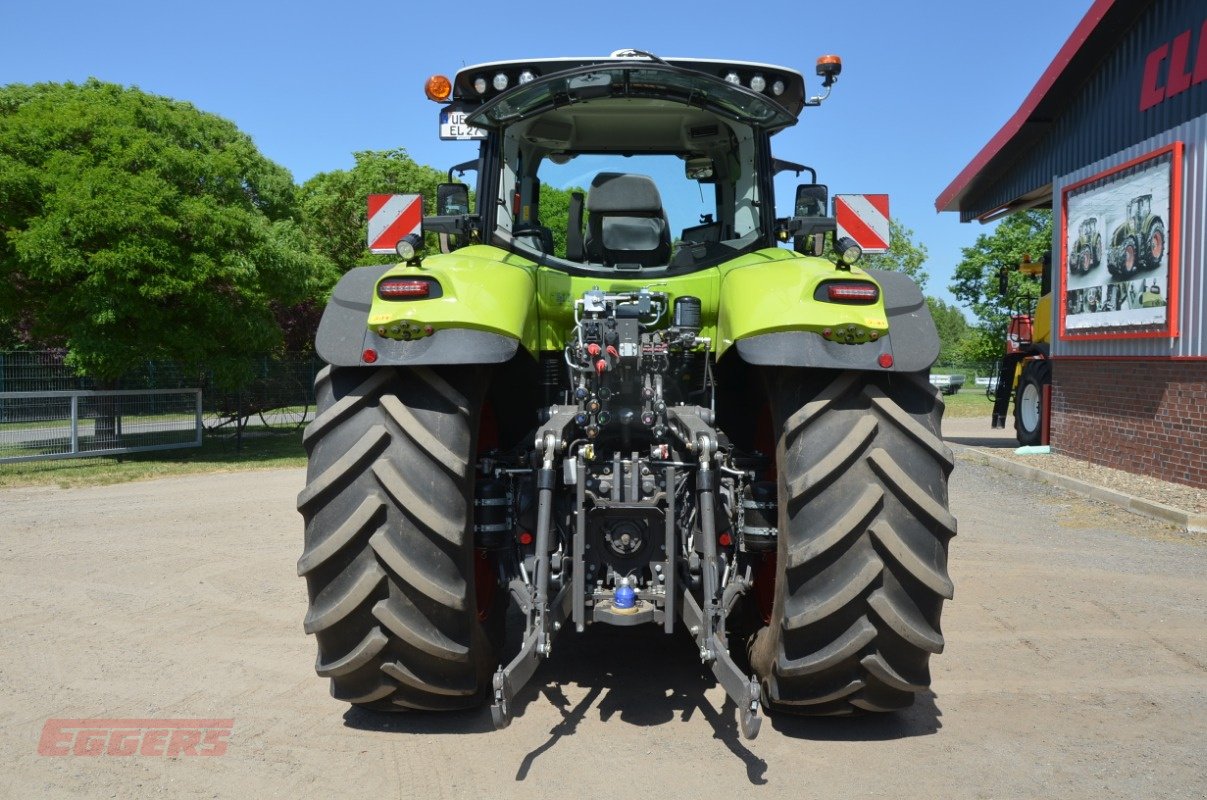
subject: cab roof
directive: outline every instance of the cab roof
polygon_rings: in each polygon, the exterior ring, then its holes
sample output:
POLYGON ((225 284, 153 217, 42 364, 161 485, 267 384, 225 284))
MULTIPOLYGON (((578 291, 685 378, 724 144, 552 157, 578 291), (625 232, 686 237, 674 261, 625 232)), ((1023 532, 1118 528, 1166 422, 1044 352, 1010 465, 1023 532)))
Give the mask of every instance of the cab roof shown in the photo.
POLYGON ((804 77, 799 71, 785 67, 755 62, 696 58, 669 57, 661 58, 644 54, 621 55, 615 54, 608 56, 558 57, 489 62, 466 67, 458 71, 453 82, 453 100, 470 107, 488 102, 520 86, 519 76, 527 70, 535 80, 560 73, 597 65, 606 67, 660 64, 705 75, 720 81, 737 81, 738 85, 765 95, 781 106, 795 118, 799 116, 805 105, 805 90, 804 77), (507 76, 507 87, 500 92, 493 87, 494 77, 500 74, 507 76), (765 87, 761 91, 752 88, 751 81, 757 76, 762 78, 765 87), (484 79, 486 90, 480 93, 474 85, 479 78, 484 79), (773 91, 777 81, 782 82, 783 90, 778 96, 773 91))

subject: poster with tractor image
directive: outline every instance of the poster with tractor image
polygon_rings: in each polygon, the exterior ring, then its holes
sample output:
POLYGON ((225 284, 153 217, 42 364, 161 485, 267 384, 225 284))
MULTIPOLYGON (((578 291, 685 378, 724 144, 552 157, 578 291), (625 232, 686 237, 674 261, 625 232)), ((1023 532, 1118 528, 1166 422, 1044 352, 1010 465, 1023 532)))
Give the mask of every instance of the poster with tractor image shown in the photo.
POLYGON ((1071 335, 1110 332, 1116 329, 1148 329, 1167 326, 1171 268, 1169 243, 1175 221, 1171 213, 1171 187, 1175 160, 1172 149, 1167 148, 1155 154, 1108 171, 1064 189, 1063 330, 1071 335))

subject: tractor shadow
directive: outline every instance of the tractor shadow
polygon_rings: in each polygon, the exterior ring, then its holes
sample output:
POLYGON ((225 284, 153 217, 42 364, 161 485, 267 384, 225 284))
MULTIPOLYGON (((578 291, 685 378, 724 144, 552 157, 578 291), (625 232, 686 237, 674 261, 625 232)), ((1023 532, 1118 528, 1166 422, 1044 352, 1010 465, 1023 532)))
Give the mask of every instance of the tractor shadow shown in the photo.
MULTIPOLYGON (((524 781, 535 761, 555 747, 561 738, 573 735, 589 713, 596 713, 602 723, 612 720, 643 727, 689 722, 696 714, 707 722, 717 740, 745 765, 751 785, 766 784, 767 762, 750 749, 739 733, 734 704, 727 698, 719 711, 704 695, 717 685, 714 676, 695 656, 695 647, 685 631, 669 636, 652 626, 624 629, 596 624, 579 636, 569 631, 555 640, 553 657, 539 668, 530 684, 516 699, 516 715, 521 715, 529 704, 547 703, 555 707, 563 718, 549 730, 549 737, 524 757, 514 779, 524 781), (574 685, 588 690, 578 701, 571 701, 560 687, 574 685)), ((936 695, 928 691, 919 694, 912 708, 891 714, 876 714, 847 718, 817 718, 764 715, 762 736, 773 735, 812 741, 887 741, 935 734, 941 727, 936 695)))
MULTIPOLYGON (((589 714, 601 721, 648 727, 691 722, 697 715, 709 725, 715 738, 744 765, 751 785, 767 784, 768 763, 749 748, 738 730, 734 704, 727 699, 719 710, 704 695, 717 685, 711 671, 699 662, 690 636, 681 631, 669 636, 651 625, 625 629, 596 624, 580 635, 568 629, 554 639, 552 657, 539 666, 531 681, 513 701, 515 718, 523 717, 529 705, 555 708, 560 718, 548 731, 547 738, 526 754, 517 767, 514 781, 525 781, 536 762, 555 749, 563 738, 575 735, 589 714), (563 687, 575 687, 569 696, 563 687)), ((764 716, 762 737, 778 735, 800 740, 844 742, 883 741, 932 735, 942 727, 934 693, 921 692, 912 708, 891 714, 841 718, 764 716)), ((405 734, 480 734, 494 731, 488 708, 462 712, 390 714, 351 708, 344 714, 344 725, 361 730, 405 734)), ((503 657, 509 660, 519 647, 516 628, 523 625, 518 617, 509 620, 509 641, 503 657)))
POLYGON ((627 629, 595 624, 579 635, 569 630, 555 640, 552 658, 540 666, 529 686, 515 699, 517 717, 531 704, 551 704, 563 718, 550 729, 548 738, 522 758, 514 780, 524 781, 538 758, 552 750, 563 737, 574 735, 589 713, 594 713, 602 723, 613 721, 641 727, 649 727, 688 722, 698 714, 712 727, 714 737, 744 764, 751 784, 766 784, 767 763, 747 748, 739 733, 733 704, 727 700, 719 712, 704 696, 716 683, 711 673, 695 656, 695 647, 687 633, 668 635, 652 625, 627 629), (561 689, 566 685, 586 689, 586 694, 572 702, 561 689))

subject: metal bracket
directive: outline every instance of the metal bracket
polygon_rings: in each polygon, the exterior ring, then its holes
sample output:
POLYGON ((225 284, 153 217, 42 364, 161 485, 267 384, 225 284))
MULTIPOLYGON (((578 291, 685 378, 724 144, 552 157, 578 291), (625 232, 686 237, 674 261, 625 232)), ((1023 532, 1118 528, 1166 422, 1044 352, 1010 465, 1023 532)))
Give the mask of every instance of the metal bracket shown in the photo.
POLYGON ((708 640, 704 638, 704 614, 694 597, 685 591, 682 606, 682 619, 695 638, 703 659, 710 667, 714 675, 730 699, 735 703, 737 720, 742 736, 749 740, 757 736, 761 727, 762 718, 759 714, 760 704, 760 687, 757 678, 743 673, 730 654, 726 640, 718 633, 712 633, 708 640))
MULTIPOLYGON (((506 667, 500 666, 493 677, 493 702, 491 708, 492 721, 496 729, 506 728, 512 720, 514 697, 531 679, 542 658, 548 655, 547 641, 543 631, 535 627, 530 627, 518 653, 506 667)), ((559 631, 570 614, 570 586, 563 586, 555 597, 550 610, 553 633, 559 631)))

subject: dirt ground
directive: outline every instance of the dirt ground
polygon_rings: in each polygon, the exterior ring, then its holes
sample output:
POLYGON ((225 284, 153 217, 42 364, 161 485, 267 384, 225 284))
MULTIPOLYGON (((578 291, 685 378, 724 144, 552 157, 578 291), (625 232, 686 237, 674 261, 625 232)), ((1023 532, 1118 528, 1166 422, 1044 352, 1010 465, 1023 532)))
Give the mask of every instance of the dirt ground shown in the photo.
POLYGON ((951 546, 951 569, 957 588, 943 618, 948 650, 932 660, 933 691, 905 714, 850 720, 771 719, 755 742, 741 741, 724 696, 695 660, 689 641, 650 630, 593 629, 581 636, 562 634, 507 731, 493 732, 487 711, 446 716, 380 716, 350 710, 328 696, 326 682, 313 675, 314 645, 301 631, 306 597, 294 566, 301 547, 301 522, 292 505, 304 478, 300 470, 194 476, 87 489, 17 488, 0 493, 0 797, 526 797, 674 796, 965 798, 1207 797, 1207 548, 1149 520, 1010 477, 992 468, 960 462, 950 489, 961 532, 951 546), (233 718, 227 750, 222 756, 38 755, 39 737, 48 718, 233 718))

